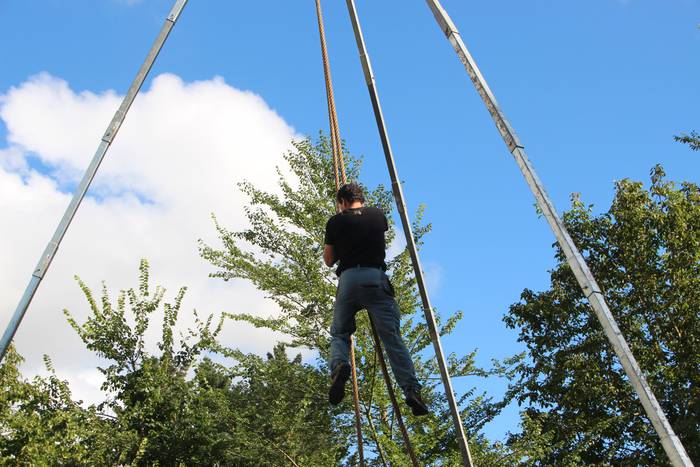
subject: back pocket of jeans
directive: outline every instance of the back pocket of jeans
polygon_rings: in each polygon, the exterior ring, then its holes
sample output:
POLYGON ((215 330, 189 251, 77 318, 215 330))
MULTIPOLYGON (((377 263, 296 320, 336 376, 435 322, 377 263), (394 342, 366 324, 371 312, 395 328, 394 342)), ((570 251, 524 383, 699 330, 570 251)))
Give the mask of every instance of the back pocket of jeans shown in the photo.
POLYGON ((393 298, 394 296, 395 298, 395 290, 390 280, 387 276, 384 276, 382 280, 382 285, 384 290, 387 294, 393 298))

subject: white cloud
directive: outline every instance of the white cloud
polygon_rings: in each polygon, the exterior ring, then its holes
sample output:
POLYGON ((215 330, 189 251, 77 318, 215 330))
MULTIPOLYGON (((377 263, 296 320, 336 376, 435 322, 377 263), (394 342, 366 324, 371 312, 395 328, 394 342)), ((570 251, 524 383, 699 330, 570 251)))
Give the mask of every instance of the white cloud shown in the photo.
MULTIPOLYGON (((421 260, 421 263, 425 281, 429 294, 437 294, 441 288, 444 270, 438 262, 421 260)), ((388 245, 386 257, 390 259, 395 257, 404 251, 406 247, 406 241, 400 225, 396 225, 397 234, 392 242, 388 245)))
POLYGON ((436 294, 438 293, 441 287, 442 283, 442 279, 444 271, 442 267, 439 263, 431 261, 422 262, 424 276, 425 280, 429 293, 436 294))
POLYGON ((394 258, 404 251, 407 243, 404 235, 400 225, 395 227, 398 228, 397 233, 392 242, 387 246, 387 250, 386 255, 387 260, 394 258))
MULTIPOLYGON (((65 319, 61 310, 68 307, 81 321, 87 314, 87 305, 73 277, 77 273, 98 293, 103 279, 115 296, 119 289, 136 286, 139 258, 150 260, 152 282, 168 287, 166 298, 173 298, 181 285, 189 286, 179 322, 182 329, 192 324, 191 310, 196 307, 201 316, 223 310, 268 315, 276 312, 273 304, 248 284, 207 278, 213 268, 197 256, 197 238, 217 243, 209 213, 214 212, 225 225, 238 229, 246 223, 243 208, 246 201, 235 183, 246 178, 267 189, 275 189, 275 166, 282 164, 282 156, 295 136, 294 130, 257 95, 235 89, 219 78, 186 84, 176 76, 167 74, 156 77, 150 89, 144 89, 137 99, 95 179, 91 193, 81 207, 16 336, 15 343, 27 360, 25 367, 31 372, 40 371, 42 353, 50 354, 59 375, 75 383, 76 397, 93 400, 99 381, 93 370, 98 360, 86 350, 65 319)), ((0 95, 0 115, 7 128, 6 147, 0 150, 0 326, 5 327, 40 255, 71 198, 64 186, 74 187, 91 158, 108 123, 122 98, 112 91, 75 93, 65 81, 43 73, 0 95), (45 168, 38 172, 36 160, 45 168)), ((261 352, 269 350, 278 336, 240 324, 227 323, 222 340, 245 350, 261 352)), ((157 321, 152 331, 154 342, 160 326, 157 321)))

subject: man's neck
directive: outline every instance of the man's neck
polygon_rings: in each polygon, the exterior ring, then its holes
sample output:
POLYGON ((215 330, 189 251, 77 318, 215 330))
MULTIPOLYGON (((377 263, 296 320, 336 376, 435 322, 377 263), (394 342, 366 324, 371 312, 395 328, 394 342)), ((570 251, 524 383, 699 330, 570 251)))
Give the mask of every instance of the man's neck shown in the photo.
POLYGON ((347 209, 356 209, 361 208, 363 207, 363 203, 359 201, 355 201, 345 208, 347 209))

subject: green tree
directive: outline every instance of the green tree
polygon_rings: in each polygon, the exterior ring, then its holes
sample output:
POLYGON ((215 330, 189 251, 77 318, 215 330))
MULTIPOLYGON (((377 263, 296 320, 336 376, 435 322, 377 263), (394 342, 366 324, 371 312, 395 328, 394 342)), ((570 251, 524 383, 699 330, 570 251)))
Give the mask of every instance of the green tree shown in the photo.
POLYGON ((145 260, 141 262, 138 289, 121 290, 114 305, 104 284, 100 302, 95 300, 93 293, 81 279, 77 279, 90 307, 90 313, 85 323, 79 324, 66 309, 65 315, 88 348, 107 361, 108 365, 99 369, 106 378, 101 388, 111 396, 97 407, 112 413, 117 434, 113 441, 118 463, 152 464, 156 462, 172 465, 183 463, 208 463, 225 456, 214 448, 232 441, 226 426, 228 413, 225 399, 187 380, 186 376, 201 353, 214 347, 222 325, 212 326, 211 317, 203 322, 196 317, 196 329, 192 330, 176 345, 173 332, 186 288, 180 289, 173 303, 162 303, 165 291, 160 285, 152 292, 149 287, 149 264, 145 260), (157 346, 159 356, 149 353, 145 335, 152 315, 162 305, 163 317, 161 336, 157 346))
POLYGON ((696 151, 700 150, 700 136, 696 131, 691 131, 690 135, 685 134, 677 135, 679 136, 674 136, 674 140, 688 145, 692 150, 696 151))
MULTIPOLYGON (((651 185, 647 191, 641 183, 628 180, 617 182, 614 200, 608 212, 597 215, 575 195, 571 210, 563 215, 566 225, 596 277, 621 329, 665 412, 694 462, 700 462, 700 279, 700 191, 697 185, 685 181, 679 187, 667 180, 661 167, 656 165, 651 174, 651 185)), ((519 382, 512 389, 512 395, 529 406, 523 412, 524 427, 546 441, 530 454, 532 463, 543 465, 657 465, 666 456, 657 437, 602 330, 579 287, 559 247, 555 244, 557 265, 551 272, 551 287, 542 293, 524 289, 519 303, 513 304, 504 319, 509 327, 519 330, 519 340, 527 346, 527 357, 518 368, 519 382)), ((523 442, 523 435, 512 436, 511 443, 523 442)))
POLYGON ((230 407, 234 408, 238 429, 235 434, 243 448, 239 454, 244 465, 336 465, 348 455, 348 446, 343 432, 335 427, 338 411, 330 408, 324 395, 317 392, 319 387, 326 379, 319 369, 303 363, 301 355, 297 355, 290 361, 287 357, 284 344, 279 344, 265 358, 228 349, 223 352, 237 362, 232 367, 227 368, 207 360, 197 368, 197 379, 205 378, 212 387, 223 387, 230 407), (212 375, 217 382, 212 384, 212 375))
POLYGON ((293 463, 308 465, 331 465, 346 455, 347 449, 331 422, 334 415, 325 404, 301 390, 294 393, 285 389, 313 387, 322 377, 318 369, 302 363, 299 355, 290 362, 280 345, 265 359, 223 346, 216 340, 224 321, 200 320, 195 310, 195 327, 176 343, 174 332, 186 288, 181 288, 172 303, 163 303, 165 288, 150 289, 148 262, 141 261, 138 289, 121 290, 114 306, 105 285, 98 303, 84 281, 78 280, 90 307, 90 315, 81 325, 66 311, 69 321, 89 348, 109 363, 100 370, 106 378, 102 387, 111 397, 91 410, 110 411, 110 461, 97 464, 172 465, 279 465, 293 463), (150 353, 146 333, 155 311, 163 309, 161 334, 156 354, 150 353))
POLYGON ((69 465, 108 464, 112 459, 111 452, 112 424, 97 413, 94 407, 86 410, 72 400, 68 384, 57 377, 49 359, 45 357, 46 370, 50 373, 48 377, 36 377, 30 381, 23 379, 18 367, 23 360, 11 346, 0 369, 0 465, 69 465))
MULTIPOLYGON (((258 189, 250 182, 241 183, 241 188, 250 201, 246 209, 250 227, 241 231, 230 231, 213 218, 221 241, 220 248, 201 243, 201 255, 217 269, 211 276, 225 280, 242 279, 250 281, 279 306, 278 315, 263 318, 247 313, 231 313, 230 318, 289 335, 289 345, 317 350, 320 354, 319 367, 325 372, 329 346, 329 332, 336 282, 334 273, 322 264, 321 257, 326 220, 335 212, 335 190, 328 140, 322 136, 317 144, 307 140, 297 142, 285 158, 291 173, 287 175, 278 170, 279 194, 258 189)), ((397 294, 397 300, 402 312, 402 331, 415 362, 420 379, 425 382, 424 396, 437 414, 425 420, 416 421, 404 405, 403 412, 410 429, 412 440, 422 464, 459 465, 459 452, 446 401, 439 388, 438 365, 431 356, 432 348, 427 328, 420 319, 422 314, 408 253, 404 251, 387 263, 397 294)), ((364 418, 363 435, 377 464, 405 465, 409 463, 374 352, 366 313, 359 313, 356 349, 360 387, 361 410, 364 418)), ((480 456, 497 449, 478 433, 499 411, 503 404, 476 394, 472 387, 458 399, 475 454, 480 456)), ((493 373, 475 367, 473 353, 449 356, 450 373, 456 377, 470 375, 486 376, 493 373)), ((368 191, 368 202, 383 209, 388 215, 391 211, 392 195, 383 186, 368 191)), ((341 405, 340 427, 350 440, 354 439, 351 397, 341 405)), ((446 319, 438 319, 441 335, 449 334, 461 318, 460 312, 446 319)), ((349 180, 359 180, 360 165, 357 159, 347 155, 346 165, 349 180)), ((431 226, 421 224, 422 208, 413 227, 418 245, 431 226)), ((314 393, 326 395, 327 380, 316 383, 314 393)), ((386 239, 390 243, 396 235, 392 222, 386 239)), ((500 368, 495 371, 502 375, 505 370, 500 368)))

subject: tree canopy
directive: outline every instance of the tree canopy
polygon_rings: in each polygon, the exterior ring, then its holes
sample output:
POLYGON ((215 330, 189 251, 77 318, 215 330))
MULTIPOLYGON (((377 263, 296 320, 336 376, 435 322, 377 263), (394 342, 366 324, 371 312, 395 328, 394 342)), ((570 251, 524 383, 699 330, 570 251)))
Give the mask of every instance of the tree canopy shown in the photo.
MULTIPOLYGON (((575 195, 572 209, 563 215, 566 226, 591 268, 619 325, 671 424, 695 462, 700 459, 700 189, 693 183, 676 184, 667 180, 661 167, 656 165, 651 174, 651 186, 646 190, 642 183, 625 179, 616 183, 616 192, 611 208, 598 216, 575 195)), ((524 289, 520 302, 512 305, 505 319, 506 325, 519 331, 519 340, 527 346, 527 357, 518 367, 518 380, 510 392, 519 402, 529 405, 523 414, 525 426, 535 427, 550 443, 537 459, 543 465, 653 465, 666 457, 658 438, 631 388, 615 355, 566 262, 562 251, 555 244, 557 265, 551 272, 550 289, 540 292, 524 289)))
POLYGON ((674 140, 688 145, 692 150, 696 151, 700 150, 700 134, 694 131, 691 131, 690 135, 686 134, 682 134, 677 136, 674 136, 674 140))

